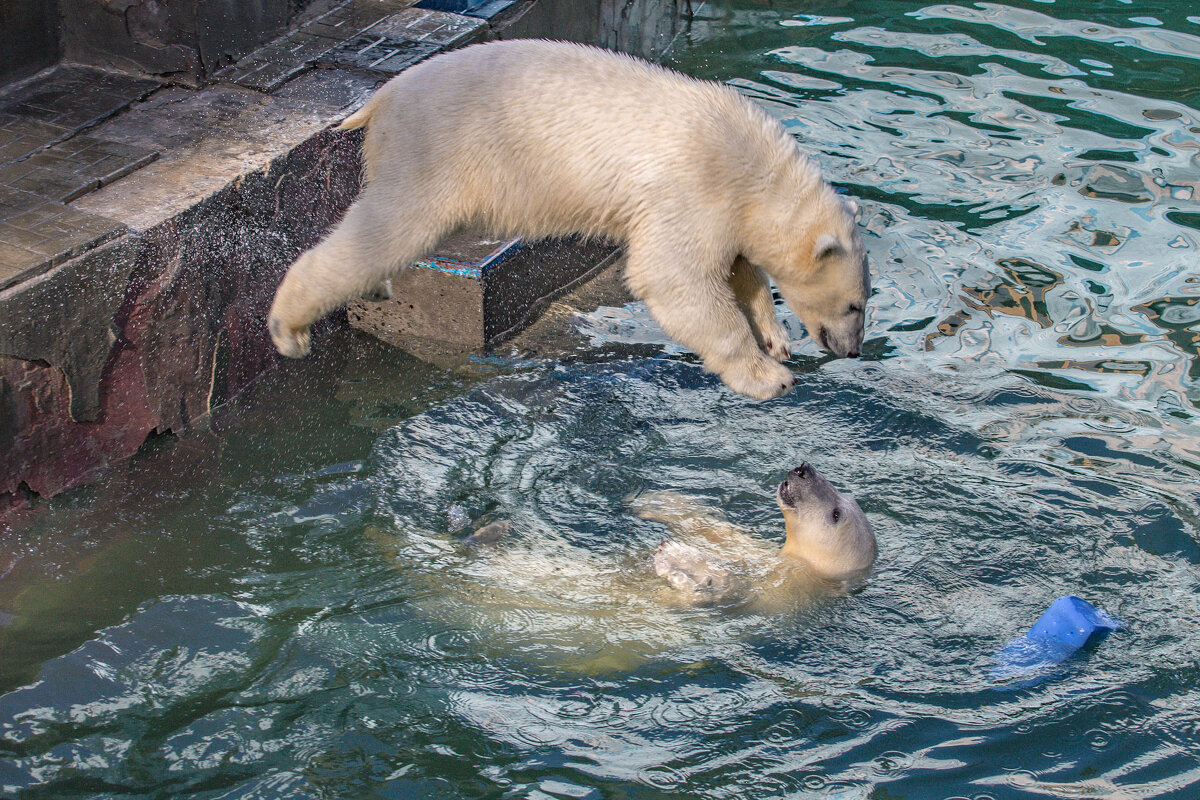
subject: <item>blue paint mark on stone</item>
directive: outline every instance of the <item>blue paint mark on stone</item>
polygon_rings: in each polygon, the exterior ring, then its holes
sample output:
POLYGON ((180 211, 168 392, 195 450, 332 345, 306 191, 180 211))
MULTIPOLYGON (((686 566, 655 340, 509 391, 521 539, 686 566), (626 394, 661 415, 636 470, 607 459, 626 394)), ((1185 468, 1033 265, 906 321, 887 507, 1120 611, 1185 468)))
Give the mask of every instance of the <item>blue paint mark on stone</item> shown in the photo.
POLYGON ((452 275, 480 279, 499 264, 507 260, 524 248, 520 239, 514 238, 504 242, 477 261, 445 255, 431 255, 414 263, 413 266, 429 269, 452 275))

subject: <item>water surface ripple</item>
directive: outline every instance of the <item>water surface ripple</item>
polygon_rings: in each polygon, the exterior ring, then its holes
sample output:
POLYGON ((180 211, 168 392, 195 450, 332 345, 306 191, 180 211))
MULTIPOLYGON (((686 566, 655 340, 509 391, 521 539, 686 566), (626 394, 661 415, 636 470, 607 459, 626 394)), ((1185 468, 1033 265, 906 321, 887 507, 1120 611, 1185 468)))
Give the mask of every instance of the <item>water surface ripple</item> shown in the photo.
POLYGON ((736 85, 790 128, 839 187, 858 198, 875 281, 864 360, 827 361, 798 333, 797 391, 769 404, 734 397, 663 338, 637 303, 579 317, 586 345, 567 360, 488 365, 466 377, 372 351, 322 383, 262 384, 207 436, 152 450, 106 484, 43 504, 0 534, 0 797, 30 798, 528 797, 913 798, 1123 797, 1193 799, 1200 790, 1200 384, 1200 18, 1172 0, 949 3, 736 1, 703 6, 671 58, 673 67, 736 85), (771 492, 785 470, 806 458, 858 498, 881 538, 879 565, 860 592, 769 616, 673 606, 657 591, 648 558, 666 530, 628 514, 627 498, 646 489, 673 489, 709 502, 761 537, 782 536, 771 492), (995 679, 993 655, 1059 595, 1077 594, 1122 617, 1128 628, 1064 664, 1021 678, 995 679), (503 519, 512 533, 491 547, 464 546, 466 533, 503 519))

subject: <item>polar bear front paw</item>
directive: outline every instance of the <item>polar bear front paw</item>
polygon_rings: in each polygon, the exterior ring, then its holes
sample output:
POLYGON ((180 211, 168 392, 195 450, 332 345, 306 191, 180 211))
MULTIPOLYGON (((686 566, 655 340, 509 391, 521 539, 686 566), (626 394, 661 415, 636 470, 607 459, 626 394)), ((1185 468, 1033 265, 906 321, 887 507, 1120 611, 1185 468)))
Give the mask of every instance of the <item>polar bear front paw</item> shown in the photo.
POLYGON ((773 318, 767 324, 761 325, 758 333, 760 346, 767 354, 776 360, 782 362, 788 360, 792 357, 791 341, 789 333, 783 325, 773 318))
POLYGON ((709 560, 701 551, 690 545, 668 540, 661 543, 655 554, 654 565, 656 574, 665 579, 674 588, 682 592, 711 595, 715 599, 719 598, 730 590, 733 584, 733 577, 729 570, 709 560))
POLYGON ((310 330, 307 326, 297 329, 291 329, 286 326, 276 317, 272 316, 269 320, 268 326, 271 338, 279 353, 288 358, 302 358, 309 353, 311 345, 311 335, 310 330))
POLYGON ((720 372, 720 376, 729 388, 738 393, 759 400, 770 400, 786 393, 796 384, 796 378, 788 368, 779 363, 764 356, 760 353, 757 357, 720 372))

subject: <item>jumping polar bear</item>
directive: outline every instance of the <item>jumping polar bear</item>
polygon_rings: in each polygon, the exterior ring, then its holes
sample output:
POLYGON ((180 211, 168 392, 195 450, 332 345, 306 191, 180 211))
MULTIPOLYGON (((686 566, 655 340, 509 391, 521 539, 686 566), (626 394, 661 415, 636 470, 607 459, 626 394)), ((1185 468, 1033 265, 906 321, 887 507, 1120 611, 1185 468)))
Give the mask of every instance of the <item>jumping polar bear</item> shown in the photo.
POLYGON ((859 355, 870 277, 851 202, 842 201, 779 123, 730 87, 693 79, 631 57, 577 44, 545 41, 505 41, 471 46, 430 59, 399 74, 339 126, 344 129, 367 127, 363 148, 365 185, 359 197, 326 239, 296 259, 277 289, 269 320, 270 336, 283 356, 302 357, 310 350, 310 324, 355 297, 379 295, 393 274, 428 252, 450 231, 477 224, 498 235, 534 238, 575 233, 605 237, 626 244, 626 284, 670 337, 691 350, 734 391, 762 400, 782 395, 795 384, 793 373, 779 362, 790 357, 790 338, 775 316, 768 275, 819 345, 837 356, 859 355))

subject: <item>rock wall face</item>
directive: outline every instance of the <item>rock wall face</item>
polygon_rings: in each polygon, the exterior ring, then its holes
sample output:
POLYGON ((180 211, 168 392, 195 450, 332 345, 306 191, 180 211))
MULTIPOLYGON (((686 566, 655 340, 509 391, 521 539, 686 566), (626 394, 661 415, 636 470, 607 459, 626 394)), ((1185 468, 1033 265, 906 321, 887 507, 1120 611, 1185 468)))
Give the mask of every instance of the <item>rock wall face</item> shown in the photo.
POLYGON ((0 4, 0 85, 10 81, 18 80, 54 63, 59 57, 57 0, 3 0, 0 4))
POLYGON ((237 393, 274 364, 278 357, 262 330, 274 291, 285 268, 338 219, 358 192, 360 135, 325 131, 273 162, 268 169, 249 175, 180 214, 140 234, 131 234, 49 271, 23 292, 0 295, 0 353, 0 405, 0 495, 30 491, 50 496, 84 479, 89 471, 133 454, 151 432, 177 431, 237 393), (31 315, 46 324, 16 324, 31 315))
POLYGON ((0 10, 0 84, 30 75, 64 57, 71 61, 140 74, 148 74, 195 86, 215 72, 281 32, 312 4, 331 5, 327 0, 112 0, 2 0, 0 10))

